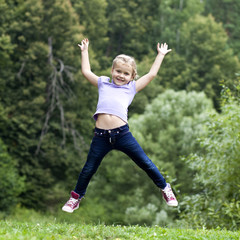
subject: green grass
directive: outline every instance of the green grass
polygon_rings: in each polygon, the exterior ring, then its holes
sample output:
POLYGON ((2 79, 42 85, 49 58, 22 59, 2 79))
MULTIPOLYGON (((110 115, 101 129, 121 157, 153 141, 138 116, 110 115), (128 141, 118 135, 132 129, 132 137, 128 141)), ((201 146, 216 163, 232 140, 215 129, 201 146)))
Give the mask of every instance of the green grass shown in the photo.
POLYGON ((18 240, 22 239, 31 240, 36 240, 40 239, 47 240, 63 240, 77 239, 81 240, 90 239, 122 240, 129 239, 133 240, 136 239, 145 239, 150 240, 154 239, 175 240, 192 240, 197 239, 208 240, 217 240, 240 239, 240 232, 232 232, 224 230, 203 230, 181 229, 168 229, 155 226, 156 227, 124 226, 117 226, 93 225, 77 224, 46 222, 39 223, 29 222, 18 222, 16 221, 0 220, 0 240, 6 240, 11 239, 18 240))
POLYGON ((101 223, 98 224, 94 223, 84 222, 80 214, 67 214, 61 211, 59 213, 52 215, 50 213, 46 214, 39 213, 32 210, 18 208, 14 212, 14 214, 8 216, 0 214, 0 240, 70 240, 91 240, 89 239, 98 240, 96 239, 105 240, 139 240, 143 239, 150 240, 160 239, 169 240, 194 240, 198 239, 203 240, 240 240, 240 231, 233 232, 231 231, 217 229, 215 230, 210 230, 204 229, 198 230, 179 228, 164 228, 157 226, 153 227, 133 226, 123 226, 117 225, 107 226, 101 223))

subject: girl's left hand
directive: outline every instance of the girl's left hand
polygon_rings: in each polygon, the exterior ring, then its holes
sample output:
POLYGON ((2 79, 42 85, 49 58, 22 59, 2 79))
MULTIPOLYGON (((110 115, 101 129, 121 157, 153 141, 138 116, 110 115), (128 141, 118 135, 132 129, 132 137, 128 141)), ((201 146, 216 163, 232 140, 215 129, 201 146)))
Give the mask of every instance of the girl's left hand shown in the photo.
POLYGON ((158 53, 160 53, 164 55, 165 55, 173 49, 168 49, 168 45, 166 43, 162 44, 161 42, 161 46, 160 46, 159 42, 157 45, 157 49, 158 53))

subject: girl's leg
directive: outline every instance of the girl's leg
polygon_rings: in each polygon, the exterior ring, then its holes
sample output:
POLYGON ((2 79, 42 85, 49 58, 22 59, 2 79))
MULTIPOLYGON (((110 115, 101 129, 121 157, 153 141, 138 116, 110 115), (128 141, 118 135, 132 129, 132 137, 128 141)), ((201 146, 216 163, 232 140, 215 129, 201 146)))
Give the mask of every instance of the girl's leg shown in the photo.
POLYGON ((145 171, 152 180, 159 188, 164 189, 166 186, 166 182, 164 178, 156 166, 147 156, 141 147, 136 140, 132 135, 131 132, 129 132, 123 136, 120 137, 116 143, 116 149, 122 151, 128 155, 137 165, 145 171))
POLYGON ((75 192, 80 195, 80 199, 81 198, 85 195, 87 187, 92 177, 97 170, 104 156, 112 149, 110 144, 109 143, 106 138, 102 137, 94 136, 92 141, 88 155, 87 160, 80 174, 79 175, 77 183, 74 192, 75 192))

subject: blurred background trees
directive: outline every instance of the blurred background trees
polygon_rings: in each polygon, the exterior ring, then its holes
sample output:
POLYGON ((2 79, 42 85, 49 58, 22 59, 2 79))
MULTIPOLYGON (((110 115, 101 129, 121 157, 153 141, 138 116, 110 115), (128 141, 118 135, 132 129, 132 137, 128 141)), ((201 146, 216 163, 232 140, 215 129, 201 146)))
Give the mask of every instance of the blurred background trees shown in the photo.
POLYGON ((203 225, 209 228, 215 228, 219 226, 223 228, 234 229, 238 229, 240 222, 239 216, 240 212, 239 206, 240 202, 240 190, 238 169, 240 165, 240 134, 239 130, 240 122, 239 108, 240 92, 239 82, 235 87, 233 92, 228 87, 224 86, 222 94, 221 114, 211 114, 208 122, 206 126, 207 134, 200 138, 200 148, 196 151, 183 159, 192 170, 196 171, 193 181, 193 188, 197 193, 185 197, 181 203, 183 211, 181 215, 186 224, 190 222, 195 227, 203 225))
POLYGON ((0 0, 0 182, 1 186, 0 211, 8 211, 18 205, 42 210, 59 209, 59 205, 64 203, 70 191, 74 186, 87 154, 94 126, 93 114, 97 103, 97 90, 86 81, 81 74, 80 50, 76 45, 85 37, 90 38, 90 57, 92 69, 97 75, 110 75, 112 59, 118 54, 123 53, 134 56, 138 64, 138 71, 140 76, 148 71, 156 55, 156 42, 167 42, 173 51, 165 58, 160 72, 156 78, 149 86, 136 96, 129 110, 129 122, 131 130, 146 152, 174 186, 181 204, 178 209, 170 209, 162 204, 161 195, 148 178, 123 153, 113 152, 108 155, 90 184, 86 198, 79 212, 90 221, 112 223, 160 225, 173 224, 178 219, 196 227, 204 225, 211 227, 218 226, 236 229, 239 225, 239 216, 236 211, 239 200, 239 189, 236 169, 239 169, 239 127, 238 123, 239 91, 239 79, 236 75, 239 71, 239 17, 239 4, 237 0, 219 1, 172 0, 168 1, 153 0, 121 1, 103 0, 99 1, 73 0, 27 1, 0 0), (201 208, 202 216, 196 223, 193 219, 201 208), (6 202, 9 198, 13 199, 11 207, 7 207, 6 202), (216 184, 224 188, 220 191, 216 184))

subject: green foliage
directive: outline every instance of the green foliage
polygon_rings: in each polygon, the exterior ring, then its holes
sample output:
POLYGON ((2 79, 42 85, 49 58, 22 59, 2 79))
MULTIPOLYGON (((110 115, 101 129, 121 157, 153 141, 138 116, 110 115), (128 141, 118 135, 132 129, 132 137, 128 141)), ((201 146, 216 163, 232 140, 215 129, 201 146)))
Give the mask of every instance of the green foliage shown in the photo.
MULTIPOLYGON (((216 23, 211 15, 207 17, 195 15, 182 23, 178 30, 181 32, 177 48, 175 43, 169 44, 170 48, 174 50, 166 56, 163 63, 159 74, 153 82, 137 96, 131 107, 138 113, 142 112, 147 104, 165 89, 183 90, 192 91, 204 91, 208 97, 214 101, 214 105, 217 110, 219 110, 219 101, 221 90, 220 84, 223 80, 227 86, 228 85, 232 84, 236 78, 236 74, 239 70, 240 64, 238 58, 234 56, 233 51, 227 45, 228 37, 220 23, 216 23)), ((156 53, 152 52, 138 64, 140 70, 139 75, 141 76, 146 73, 151 66, 156 53)))
POLYGON ((239 15, 240 13, 240 2, 237 0, 212 0, 210 1, 206 1, 205 11, 207 15, 208 14, 211 13, 214 17, 217 22, 221 22, 222 23, 224 28, 227 33, 229 38, 228 39, 229 45, 238 56, 239 58, 240 46, 239 38, 240 32, 238 27, 237 27, 240 23, 239 15))
POLYGON ((158 33, 157 37, 161 35, 161 41, 168 42, 171 47, 175 49, 178 53, 181 52, 180 43, 182 37, 181 28, 182 24, 183 24, 196 15, 202 13, 204 9, 204 5, 202 1, 198 1, 190 0, 186 1, 178 0, 171 0, 169 1, 161 1, 160 5, 158 9, 159 13, 156 16, 156 24, 155 28, 158 33))
MULTIPOLYGON (((8 213, 13 211, 15 207, 19 200, 19 196, 25 189, 24 177, 20 177, 18 167, 19 167, 17 162, 16 159, 12 158, 8 151, 8 147, 4 143, 0 137, 0 184, 1 188, 0 195, 0 212, 8 213)), ((2 129, 2 131, 6 132, 5 127, 6 129, 7 123, 7 118, 6 113, 0 103, 0 129, 2 129)))
POLYGON ((106 54, 113 57, 120 53, 124 53, 130 55, 136 56, 137 59, 141 59, 145 55, 148 53, 152 45, 156 43, 156 36, 154 32, 155 30, 154 26, 155 22, 153 18, 154 15, 158 15, 158 10, 159 0, 149 1, 118 0, 114 1, 108 1, 107 16, 109 20, 108 29, 109 42, 107 48, 106 54))
POLYGON ((54 195, 55 185, 73 176, 77 177, 78 171, 74 167, 77 163, 80 155, 84 156, 84 142, 80 132, 76 128, 80 129, 84 122, 85 116, 84 105, 79 107, 78 99, 74 97, 86 92, 84 84, 74 84, 75 76, 80 77, 77 69, 80 65, 80 59, 76 53, 78 40, 82 38, 80 25, 78 23, 78 18, 69 1, 51 1, 45 2, 30 0, 15 2, 9 1, 1 17, 4 21, 3 29, 11 44, 8 48, 7 41, 3 49, 4 54, 9 58, 8 64, 9 68, 4 73, 5 78, 0 78, 1 92, 1 99, 7 119, 1 126, 0 135, 8 147, 10 156, 17 162, 20 174, 26 177, 26 185, 25 192, 21 194, 21 203, 27 206, 44 208, 51 197, 50 192, 54 195), (70 171, 66 166, 73 167, 70 171), (12 50, 14 45, 14 53, 12 50))
POLYGON ((221 24, 217 24, 214 20, 212 16, 204 17, 199 15, 194 18, 192 18, 182 26, 181 32, 182 34, 181 46, 182 52, 186 57, 187 67, 178 77, 178 79, 185 79, 185 84, 184 89, 190 90, 203 91, 207 94, 207 96, 214 100, 216 107, 218 104, 218 100, 220 96, 220 81, 224 80, 230 82, 235 79, 235 74, 239 68, 239 62, 237 58, 233 56, 233 53, 231 49, 227 48, 227 36, 222 27, 221 24))
POLYGON ((139 61, 147 54, 148 54, 158 41, 164 42, 168 42, 172 48, 179 50, 180 31, 179 30, 182 24, 192 17, 204 11, 204 4, 200 1, 196 1, 192 0, 184 1, 173 0, 167 1, 154 0, 150 1, 112 1, 108 0, 107 17, 109 19, 108 30, 109 41, 107 51, 107 55, 115 56, 116 55, 123 52, 130 55, 136 56, 139 61))
POLYGON ((223 228, 234 229, 239 229, 240 223, 239 213, 240 191, 239 181, 240 155, 240 133, 239 131, 240 127, 239 104, 234 98, 229 97, 229 94, 227 90, 228 101, 223 104, 221 114, 217 115, 212 115, 207 125, 208 136, 202 138, 200 142, 203 150, 201 153, 192 154, 187 158, 184 159, 192 169, 196 170, 196 174, 193 180, 194 182, 194 188, 197 193, 186 197, 182 204, 185 210, 183 211, 182 216, 187 222, 191 222, 194 227, 204 226, 209 227, 214 227, 219 226, 223 228))
MULTIPOLYGON (((111 59, 106 57, 106 53, 107 45, 109 41, 107 34, 108 28, 108 23, 109 19, 106 17, 107 13, 107 8, 108 4, 106 0, 91 0, 93 1, 84 0, 80 1, 72 0, 73 6, 77 13, 79 17, 79 23, 84 27, 83 32, 85 37, 89 38, 91 45, 90 45, 97 57, 97 60, 101 67, 101 69, 105 69, 109 67, 111 63, 111 59)), ((91 55, 91 60, 95 57, 91 55)))
POLYGON ((176 92, 172 90, 168 90, 156 98, 155 98, 152 103, 148 105, 143 115, 133 117, 130 122, 131 124, 131 128, 134 134, 139 141, 140 145, 144 146, 144 150, 151 156, 158 161, 158 165, 161 166, 167 165, 162 169, 166 170, 169 168, 168 163, 174 163, 176 169, 171 175, 180 177, 180 174, 183 174, 181 179, 186 177, 185 172, 178 171, 180 166, 184 168, 181 163, 177 161, 178 157, 194 151, 198 148, 198 142, 196 141, 197 137, 205 134, 204 124, 207 119, 208 112, 214 112, 211 101, 209 101, 203 93, 190 92, 188 93, 184 91, 176 92))
POLYGON ((24 191, 24 178, 19 176, 19 175, 17 167, 17 162, 13 160, 9 154, 8 154, 6 146, 4 144, 0 138, 0 184, 1 188, 0 195, 0 212, 6 212, 8 213, 12 211, 18 202, 18 195, 24 191))
MULTIPOLYGON (((1 48, 0 57, 0 65, 2 70, 4 69, 4 67, 8 66, 9 63, 10 65, 10 56, 9 56, 13 51, 14 47, 11 43, 11 41, 10 36, 3 34, 0 37, 0 50, 1 48)), ((0 71, 3 72, 5 72, 4 71, 0 71)))

